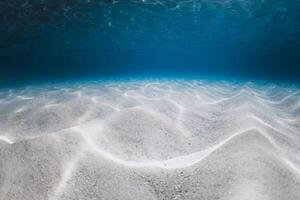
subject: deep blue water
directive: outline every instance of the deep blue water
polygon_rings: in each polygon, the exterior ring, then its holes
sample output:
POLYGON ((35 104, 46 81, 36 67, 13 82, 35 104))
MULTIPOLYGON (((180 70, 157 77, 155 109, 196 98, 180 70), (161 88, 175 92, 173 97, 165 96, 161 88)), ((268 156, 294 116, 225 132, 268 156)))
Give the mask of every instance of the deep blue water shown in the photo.
POLYGON ((61 80, 70 80, 121 77, 203 77, 207 78, 261 80, 300 82, 300 0, 161 0, 30 0, 2 0, 0 4, 0 86, 15 84, 61 80))

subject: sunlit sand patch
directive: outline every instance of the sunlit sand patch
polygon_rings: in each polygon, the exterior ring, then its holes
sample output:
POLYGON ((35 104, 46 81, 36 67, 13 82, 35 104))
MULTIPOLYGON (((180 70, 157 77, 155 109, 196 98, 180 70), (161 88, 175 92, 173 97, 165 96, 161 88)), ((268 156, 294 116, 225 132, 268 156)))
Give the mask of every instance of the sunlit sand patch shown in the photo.
MULTIPOLYGON (((221 199, 225 200, 244 199, 267 199, 282 200, 283 193, 289 193, 285 200, 293 200, 300 196, 300 156, 300 125, 300 98, 299 89, 273 85, 258 85, 251 83, 214 82, 191 80, 144 80, 146 81, 101 82, 70 84, 50 85, 45 88, 28 87, 23 90, 2 91, 0 122, 1 132, 6 134, 0 135, 0 151, 8 156, 0 163, 0 179, 7 183, 12 181, 6 177, 23 178, 25 183, 34 180, 47 192, 39 195, 46 196, 53 200, 79 195, 81 199, 99 198, 108 199, 106 195, 111 191, 116 199, 143 199, 144 194, 148 194, 149 199, 204 199, 221 199), (9 166, 13 157, 15 144, 19 147, 18 152, 34 154, 32 144, 44 153, 45 159, 54 159, 61 171, 54 172, 58 177, 46 179, 48 173, 37 176, 29 177, 19 167, 18 174, 14 174, 14 166, 9 166), (48 136, 53 138, 53 149, 48 149, 44 144, 48 136), (140 189, 133 195, 121 193, 138 185, 140 189), (111 174, 122 174, 126 178, 115 176, 107 177, 102 174, 104 169, 111 174), (82 166, 91 165, 90 171, 85 172, 82 166), (1 171, 1 166, 12 170, 9 172, 1 171), (107 185, 106 183, 114 183, 116 188, 107 185), (66 160, 66 152, 72 156, 66 160), (56 157, 51 158, 54 148, 56 157), (84 187, 95 181, 92 186, 84 187), (195 191, 191 195, 188 190, 195 191), (254 157, 253 162, 247 161, 254 157), (183 175, 189 175, 186 180, 183 175), (221 179, 226 182, 219 183, 221 179), (40 147, 37 141, 41 141, 40 147)), ((25 195, 24 199, 40 199, 37 194, 27 192, 26 186, 15 182, 9 189, 0 187, 0 197, 5 200, 16 199, 11 194, 25 195)), ((36 161, 31 167, 29 159, 37 161, 42 158, 33 156, 22 162, 36 170, 42 170, 45 166, 36 161)))
POLYGON ((13 141, 6 136, 0 136, 0 141, 4 141, 4 142, 9 144, 13 144, 13 141))

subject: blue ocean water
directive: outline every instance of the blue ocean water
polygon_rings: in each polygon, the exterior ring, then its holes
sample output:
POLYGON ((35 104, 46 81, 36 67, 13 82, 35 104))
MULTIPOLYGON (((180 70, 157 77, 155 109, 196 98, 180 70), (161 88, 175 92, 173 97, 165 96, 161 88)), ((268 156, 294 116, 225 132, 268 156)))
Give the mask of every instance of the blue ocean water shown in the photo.
POLYGON ((68 80, 97 79, 125 77, 187 77, 281 81, 300 82, 300 1, 296 0, 19 0, 13 1, 5 0, 0 2, 0 86, 15 84, 68 80))

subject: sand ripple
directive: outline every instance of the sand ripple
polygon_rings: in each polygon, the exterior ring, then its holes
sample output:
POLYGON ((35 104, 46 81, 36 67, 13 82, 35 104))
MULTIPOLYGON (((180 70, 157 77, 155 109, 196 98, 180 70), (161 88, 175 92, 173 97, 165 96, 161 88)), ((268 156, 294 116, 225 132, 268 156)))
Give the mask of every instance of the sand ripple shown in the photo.
POLYGON ((282 86, 271 84, 241 83, 174 80, 151 80, 147 81, 107 82, 90 82, 82 84, 67 84, 31 87, 0 92, 0 199, 123 199, 251 199, 298 199, 300 194, 300 90, 295 86, 282 86))

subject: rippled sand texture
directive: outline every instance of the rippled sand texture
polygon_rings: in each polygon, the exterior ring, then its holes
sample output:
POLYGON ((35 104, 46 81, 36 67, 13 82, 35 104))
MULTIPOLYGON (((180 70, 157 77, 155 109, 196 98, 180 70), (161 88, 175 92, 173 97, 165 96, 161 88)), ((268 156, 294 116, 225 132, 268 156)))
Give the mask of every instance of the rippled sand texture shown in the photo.
POLYGON ((0 91, 0 200, 80 199, 99 200, 169 200, 173 199, 198 200, 295 200, 300 198, 300 89, 294 86, 260 85, 252 83, 238 84, 226 82, 174 81, 140 81, 70 84, 27 88, 23 90, 0 91))

